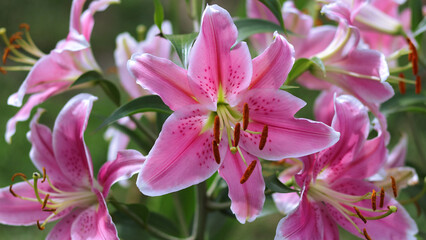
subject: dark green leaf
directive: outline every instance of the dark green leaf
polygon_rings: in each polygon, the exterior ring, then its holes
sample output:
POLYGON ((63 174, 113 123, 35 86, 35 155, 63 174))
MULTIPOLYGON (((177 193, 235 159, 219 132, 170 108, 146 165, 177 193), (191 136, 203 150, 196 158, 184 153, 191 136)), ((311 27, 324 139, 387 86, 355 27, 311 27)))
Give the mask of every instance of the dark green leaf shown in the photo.
POLYGON ((131 140, 135 143, 143 150, 142 154, 147 154, 152 146, 151 147, 152 144, 151 143, 145 136, 137 134, 137 131, 132 130, 125 126, 117 123, 116 122, 112 124, 113 127, 130 137, 131 140))
POLYGON ((184 67, 187 68, 188 61, 187 61, 189 53, 190 50, 193 44, 193 43, 198 35, 198 33, 192 33, 188 34, 180 34, 168 35, 164 35, 164 37, 168 39, 171 43, 175 49, 184 67))
POLYGON ((296 60, 289 74, 288 75, 286 82, 283 84, 288 85, 294 82, 297 78, 298 77, 305 72, 310 68, 313 62, 309 59, 303 58, 301 58, 296 60))
POLYGON ((161 0, 154 0, 155 9, 154 16, 154 21, 157 26, 160 30, 161 33, 162 31, 162 23, 164 19, 164 12, 163 7, 160 1, 161 0))
POLYGON ((176 224, 169 219, 162 215, 154 212, 150 212, 148 217, 147 224, 153 226, 159 230, 166 233, 177 236, 181 235, 180 234, 180 232, 176 224))
POLYGON ((274 192, 282 193, 299 192, 296 190, 292 189, 284 184, 280 182, 275 174, 273 174, 265 178, 265 185, 266 185, 268 189, 272 190, 274 192))
POLYGON ((153 95, 147 95, 149 96, 144 96, 133 100, 123 105, 117 109, 101 124, 99 128, 101 128, 116 121, 121 118, 138 113, 145 112, 161 112, 171 114, 172 112, 167 105, 165 105, 159 96, 153 95))
POLYGON ((279 1, 277 0, 258 0, 261 2, 272 12, 277 19, 281 26, 283 31, 285 31, 284 21, 283 18, 281 10, 281 5, 279 1))
POLYGON ((105 93, 116 105, 120 105, 120 93, 116 86, 111 82, 103 78, 103 77, 99 72, 95 71, 88 71, 80 76, 71 86, 71 87, 83 84, 95 85, 99 85, 105 93))
POLYGON ((145 205, 139 204, 126 204, 127 208, 145 222, 147 222, 148 219, 150 215, 150 213, 148 209, 145 205))
POLYGON ((278 25, 269 21, 261 19, 238 19, 234 21, 235 24, 238 29, 238 34, 237 43, 245 39, 254 34, 261 33, 273 32, 277 31, 281 33, 283 33, 283 29, 278 25))

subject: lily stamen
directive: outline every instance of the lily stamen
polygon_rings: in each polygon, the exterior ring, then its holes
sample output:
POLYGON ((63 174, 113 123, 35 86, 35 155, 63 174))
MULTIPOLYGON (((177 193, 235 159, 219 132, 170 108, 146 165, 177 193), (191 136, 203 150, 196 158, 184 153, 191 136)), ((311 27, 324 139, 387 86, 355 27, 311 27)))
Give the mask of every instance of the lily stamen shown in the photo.
POLYGON ((22 34, 24 33, 20 32, 17 32, 13 34, 9 39, 9 43, 12 44, 13 44, 14 41, 20 39, 22 39, 22 34))
POLYGON ((45 208, 47 203, 50 196, 51 195, 47 194, 46 195, 43 202, 42 207, 43 210, 45 208))
POLYGON ((376 211, 376 192, 373 188, 371 197, 372 207, 373 211, 376 211))
POLYGON ((237 147, 239 142, 240 136, 240 127, 241 129, 240 123, 236 123, 234 129, 234 147, 237 147))
POLYGON ((361 220, 365 223, 367 223, 367 220, 366 219, 361 213, 358 209, 357 207, 353 207, 356 213, 361 220))
POLYGON ((220 141, 220 121, 219 116, 215 116, 214 123, 214 137, 216 142, 219 143, 220 141))
POLYGON ((380 208, 382 208, 384 204, 384 200, 385 194, 384 187, 381 187, 380 198, 380 206, 379 204, 380 208))
POLYGON ((397 187, 395 178, 392 176, 390 176, 392 184, 392 188, 395 199, 398 195, 397 187))
POLYGON ((420 76, 417 75, 416 78, 415 88, 415 92, 416 94, 420 94, 421 90, 421 80, 420 76))
POLYGON ((42 183, 44 183, 46 179, 46 171, 45 167, 42 168, 43 174, 43 178, 41 182, 42 183))
POLYGON ((42 224, 41 226, 38 219, 37 221, 37 226, 39 230, 44 230, 45 228, 42 224))
POLYGON ((263 150, 263 149, 265 146, 267 140, 268 134, 268 127, 269 126, 265 125, 262 131, 261 140, 260 138, 259 146, 259 150, 263 150))
POLYGON ((247 103, 244 104, 243 113, 243 128, 244 132, 248 127, 249 121, 249 108, 247 103))
POLYGON ((363 230, 363 235, 365 236, 366 240, 371 240, 371 238, 368 234, 365 228, 363 230))
MULTIPOLYGON (((399 81, 399 89, 401 94, 405 94, 406 92, 405 82, 401 81, 399 81)), ((404 79, 405 77, 403 73, 401 73, 400 72, 399 77, 404 79)))
POLYGON ((212 143, 212 147, 214 155, 215 160, 217 164, 220 164, 221 158, 220 160, 220 155, 218 145, 215 139, 214 141, 213 139, 212 143))
POLYGON ((244 184, 249 178, 253 172, 256 166, 257 161, 255 160, 253 160, 247 168, 244 173, 241 179, 240 180, 240 184, 244 184))

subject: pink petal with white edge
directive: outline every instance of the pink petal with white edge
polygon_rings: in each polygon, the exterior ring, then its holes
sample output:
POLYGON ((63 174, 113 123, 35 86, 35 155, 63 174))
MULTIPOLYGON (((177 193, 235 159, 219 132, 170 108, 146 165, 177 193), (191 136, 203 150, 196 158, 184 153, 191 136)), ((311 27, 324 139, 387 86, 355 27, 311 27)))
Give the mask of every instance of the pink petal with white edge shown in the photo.
POLYGON ((335 240, 339 239, 339 235, 337 226, 334 222, 332 217, 328 214, 323 204, 309 201, 304 190, 298 207, 291 213, 281 220, 278 224, 276 232, 275 240, 303 240, 307 239, 318 240, 335 240))
POLYGON ((93 169, 90 154, 85 144, 83 137, 91 110, 93 103, 97 98, 92 95, 83 93, 76 96, 69 100, 67 104, 63 108, 56 119, 52 137, 54 154, 58 165, 64 174, 68 179, 72 179, 73 183, 77 186, 91 186, 93 175, 93 169))
MULTIPOLYGON (((211 129, 201 132, 207 121, 209 111, 202 109, 200 105, 193 105, 177 111, 170 116, 164 124, 160 135, 148 156, 138 176, 137 185, 142 193, 149 196, 157 196, 180 190, 203 181, 216 172, 220 165, 216 163, 212 149, 213 133, 211 129)), ((224 148, 228 147, 226 140, 221 140, 219 148, 222 162, 226 152, 224 148)))
MULTIPOLYGON (((32 88, 37 87, 38 92, 42 90, 39 86, 47 83, 52 83, 57 84, 63 86, 64 84, 61 80, 75 79, 82 74, 82 73, 73 62, 72 52, 68 51, 64 51, 59 53, 53 51, 49 54, 44 56, 38 60, 29 73, 17 92, 11 95, 8 99, 8 105, 12 105, 18 107, 22 106, 22 102, 25 95, 30 92, 34 92, 32 88)), ((53 87, 51 84, 49 87, 53 87)))
POLYGON ((33 108, 38 105, 44 102, 44 101, 52 96, 57 94, 63 91, 70 85, 67 83, 52 87, 43 92, 32 95, 20 110, 10 119, 9 119, 7 123, 5 136, 6 142, 11 143, 12 136, 16 133, 16 124, 19 122, 26 121, 29 117, 33 108))
POLYGON ((343 176, 341 175, 346 169, 346 167, 353 163, 363 147, 368 135, 370 123, 369 125, 368 111, 366 107, 354 97, 347 95, 342 95, 334 99, 335 110, 335 114, 331 125, 336 131, 340 132, 340 139, 335 145, 319 153, 318 157, 316 161, 313 175, 314 179, 327 165, 327 167, 322 174, 331 177, 343 176))
POLYGON ((109 214, 105 201, 100 192, 96 192, 99 202, 98 206, 92 206, 86 209, 79 214, 72 224, 71 229, 71 238, 74 240, 100 240, 98 239, 107 240, 118 240, 117 231, 110 215, 109 214))
POLYGON ((302 39, 296 39, 292 43, 295 49, 295 54, 296 58, 310 58, 316 55, 316 54, 325 50, 330 43, 333 39, 336 33, 336 27, 327 25, 323 26, 316 27, 311 30, 306 38, 302 39))
MULTIPOLYGON (((38 219, 41 223, 48 217, 53 213, 50 212, 46 212, 41 209, 42 204, 38 202, 23 200, 12 195, 9 190, 9 187, 5 187, 0 189, 0 223, 10 225, 35 225, 38 219)), ((34 188, 25 182, 20 182, 13 185, 12 189, 16 194, 20 196, 25 197, 36 199, 34 188)), ((39 189, 45 190, 49 189, 47 182, 43 183, 42 184, 39 180, 38 185, 39 189)), ((50 221, 53 221, 65 215, 69 210, 65 210, 59 214, 51 219, 50 221)), ((33 184, 33 179, 29 182, 33 184)), ((45 195, 40 195, 42 199, 45 195)), ((18 176, 16 180, 20 179, 18 176)))
POLYGON ((38 123, 38 120, 44 110, 42 109, 38 109, 30 124, 31 131, 27 133, 27 139, 31 142, 32 146, 30 153, 30 158, 41 174, 44 167, 49 178, 55 187, 59 188, 63 190, 68 189, 72 186, 73 179, 68 179, 66 175, 62 171, 57 162, 53 151, 52 140, 52 134, 49 128, 44 125, 38 123))
POLYGON ((106 162, 100 169, 98 175, 98 182, 103 188, 102 194, 106 197, 108 194, 110 187, 116 182, 122 180, 128 179, 134 174, 140 170, 145 159, 145 158, 142 154, 135 150, 124 150, 118 152, 116 160, 106 162))
MULTIPOLYGON (((394 199, 389 197, 389 195, 385 195, 384 205, 383 209, 387 209, 387 206, 397 206, 397 211, 389 216, 379 220, 367 220, 366 224, 356 217, 350 217, 360 229, 366 228, 367 232, 372 239, 388 239, 392 240, 407 239, 416 239, 415 235, 418 231, 417 225, 404 208, 394 199)), ((361 196, 374 189, 377 191, 381 191, 372 184, 371 184, 360 179, 348 178, 340 178, 330 186, 335 191, 351 195, 361 196)), ((363 237, 352 224, 347 221, 335 208, 328 204, 327 205, 328 211, 335 221, 342 227, 356 236, 363 237)), ((371 200, 368 199, 361 202, 356 203, 357 206, 363 207, 371 209, 371 200)), ((362 215, 368 217, 381 215, 377 212, 367 212, 361 210, 362 215)), ((348 208, 348 210, 353 211, 353 208, 348 208)))
POLYGON ((242 150, 242 153, 247 162, 247 166, 244 162, 239 153, 232 154, 228 148, 224 161, 219 169, 220 176, 227 182, 229 190, 228 195, 231 200, 231 211, 235 214, 238 221, 243 224, 247 221, 250 222, 254 221, 261 211, 265 200, 264 189, 265 191, 265 185, 262 174, 260 161, 255 157, 242 150), (247 167, 252 161, 257 161, 255 168, 251 175, 245 183, 241 184, 240 180, 247 168, 247 167))
POLYGON ((84 209, 75 209, 63 218, 55 225, 46 238, 46 240, 71 240, 71 230, 72 224, 75 220, 81 213, 84 209))
POLYGON ((219 87, 221 85, 228 100, 232 102, 236 94, 234 92, 238 93, 248 87, 251 79, 252 70, 250 54, 246 44, 241 44, 230 50, 236 41, 238 33, 230 15, 226 10, 216 5, 207 6, 203 14, 200 32, 190 53, 189 60, 188 74, 190 86, 196 98, 210 110, 215 110, 216 106, 219 87))
MULTIPOLYGON (((164 58, 168 58, 170 57, 171 49, 171 42, 166 39, 157 35, 160 33, 160 32, 157 26, 153 25, 148 31, 147 33, 146 40, 141 43, 140 46, 140 51, 142 52, 149 53, 156 56, 164 58)), ((165 20, 162 24, 162 30, 163 34, 172 34, 172 27, 170 22, 165 20)))
POLYGON ((273 199, 278 210, 282 213, 287 215, 289 214, 299 205, 300 197, 297 193, 276 193, 272 194, 273 199))
POLYGON ((114 52, 114 58, 118 71, 120 82, 126 91, 132 98, 136 98, 141 96, 143 91, 137 84, 135 79, 127 69, 127 61, 131 58, 132 54, 136 52, 138 44, 134 38, 130 34, 126 33, 121 33, 123 34, 118 35, 116 39, 116 48, 114 52))
POLYGON ((249 89, 260 88, 267 88, 276 89, 280 88, 286 79, 295 61, 294 56, 294 49, 292 45, 288 43, 284 37, 275 32, 274 35, 274 41, 262 54, 257 57, 253 59, 253 74, 249 89))
POLYGON ((191 104, 197 103, 194 99, 188 83, 186 70, 179 67, 170 60, 153 56, 149 54, 134 54, 131 60, 128 61, 128 69, 137 80, 138 84, 152 93, 158 94, 167 105, 173 110, 177 110, 191 104))
POLYGON ((390 98, 394 95, 394 91, 390 84, 385 81, 389 75, 388 67, 384 55, 377 51, 366 49, 356 49, 349 54, 346 58, 340 61, 330 64, 334 68, 341 69, 337 71, 330 69, 327 72, 327 79, 363 101, 371 103, 382 103, 390 98), (361 76, 369 76, 377 79, 370 79, 361 76))
POLYGON ((259 142, 261 135, 244 132, 241 134, 240 147, 252 154, 259 157, 270 160, 280 160, 284 158, 302 156, 317 152, 334 144, 339 139, 339 133, 324 124, 306 119, 297 119, 293 116, 299 109, 305 105, 304 101, 284 91, 268 89, 254 89, 247 92, 241 101, 239 106, 242 110, 244 103, 247 103, 249 107, 250 122, 248 126, 249 131, 262 132, 264 125, 268 125, 268 135, 266 144, 263 150, 259 150, 259 142))

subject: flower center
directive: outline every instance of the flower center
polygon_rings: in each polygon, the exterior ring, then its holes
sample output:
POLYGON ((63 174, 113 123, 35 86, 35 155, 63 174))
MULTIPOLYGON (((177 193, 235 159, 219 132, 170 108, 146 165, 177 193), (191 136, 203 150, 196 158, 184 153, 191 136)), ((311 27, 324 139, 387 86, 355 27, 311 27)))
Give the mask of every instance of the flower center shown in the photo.
POLYGON ((33 173, 33 183, 30 182, 25 175, 21 173, 17 173, 12 176, 12 182, 17 177, 21 178, 34 189, 35 197, 26 197, 18 195, 12 188, 13 186, 11 184, 9 189, 11 194, 15 197, 25 200, 35 202, 39 202, 41 206, 41 211, 50 212, 52 213, 46 218, 42 224, 37 220, 37 225, 40 230, 43 230, 48 221, 63 211, 71 207, 86 207, 94 204, 97 202, 97 198, 96 194, 91 191, 91 189, 83 188, 81 190, 69 192, 61 190, 54 186, 51 182, 46 172, 45 168, 43 168, 43 177, 37 172, 33 173), (40 183, 48 182, 49 187, 46 189, 42 189, 39 185, 39 180, 41 179, 40 183))
MULTIPOLYGON (((377 206, 377 195, 378 195, 374 189, 371 191, 361 196, 351 195, 336 191, 332 189, 322 180, 318 180, 313 184, 311 184, 307 195, 318 201, 329 204, 333 207, 356 228, 359 233, 367 239, 370 239, 366 229, 361 230, 355 222, 350 217, 355 217, 361 219, 366 225, 368 220, 378 220, 386 217, 397 211, 397 206, 387 206, 384 209, 384 199, 385 193, 382 187, 380 194, 379 206, 377 206), (359 203, 365 200, 371 200, 371 208, 363 207, 359 203)), ((394 180, 392 180, 392 185, 395 185, 394 180)))

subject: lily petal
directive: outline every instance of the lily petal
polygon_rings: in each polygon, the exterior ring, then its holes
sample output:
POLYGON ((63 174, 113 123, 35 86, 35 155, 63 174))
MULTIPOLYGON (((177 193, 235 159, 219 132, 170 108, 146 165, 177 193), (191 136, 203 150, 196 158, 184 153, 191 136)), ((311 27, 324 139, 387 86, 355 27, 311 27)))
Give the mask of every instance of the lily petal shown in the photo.
MULTIPOLYGON (((193 105, 177 111, 170 116, 164 124, 160 135, 149 154, 138 176, 137 185, 142 193, 149 196, 157 196, 180 190, 203 181, 216 172, 220 165, 216 163, 212 148, 212 142, 214 138, 212 130, 201 131, 208 120, 208 111, 200 108, 200 105, 193 105)), ((222 140, 219 147, 220 157, 224 159, 225 152, 223 147, 227 147, 227 142, 222 140)))
POLYGON ((347 167, 352 163, 353 163, 359 151, 361 150, 368 135, 369 127, 368 109, 354 97, 346 95, 343 95, 335 98, 335 114, 332 122, 332 126, 335 130, 340 132, 340 139, 336 144, 320 153, 315 164, 314 173, 313 177, 316 178, 317 174, 322 171, 325 166, 327 166, 323 173, 331 178, 330 174, 335 177, 342 176, 341 174, 347 169, 342 167, 343 166, 347 167))
MULTIPOLYGON (((40 203, 21 199, 13 196, 9 191, 9 187, 5 187, 0 189, 0 223, 10 225, 35 225, 38 219, 41 223, 42 222, 53 213, 50 212, 42 211, 41 206, 43 205, 40 203)), ((15 193, 20 196, 25 197, 36 199, 34 188, 25 182, 20 182, 15 184, 14 184, 12 188, 15 193)), ((63 216, 70 211, 68 210, 64 210, 49 221, 53 221, 63 216)), ((45 190, 49 189, 47 182, 43 183, 42 184, 39 180, 38 185, 39 189, 45 190)), ((34 180, 29 180, 32 185, 34 180)))
MULTIPOLYGON (((140 48, 141 52, 148 53, 152 54, 152 55, 164 58, 169 58, 171 50, 171 43, 166 39, 159 36, 158 35, 160 32, 157 26, 155 26, 157 25, 153 26, 148 30, 146 40, 142 42, 140 48)), ((170 22, 165 20, 162 24, 162 30, 163 34, 172 34, 172 26, 170 22)))
MULTIPOLYGON (((380 220, 368 220, 365 225, 358 217, 350 217, 361 229, 366 228, 367 232, 372 239, 416 239, 415 235, 418 231, 417 225, 404 208, 395 199, 389 198, 386 194, 384 202, 384 209, 388 206, 396 206, 398 211, 380 220)), ((341 178, 333 182, 331 186, 333 190, 347 194, 359 196, 371 191, 373 189, 380 191, 374 185, 364 181, 362 179, 346 178, 341 178)), ((327 208, 330 214, 339 225, 356 236, 362 237, 351 223, 344 218, 332 206, 327 204, 327 208)), ((371 200, 364 200, 355 204, 361 207, 371 208, 371 200)), ((364 216, 368 217, 380 215, 380 213, 374 212, 374 213, 363 211, 361 211, 364 216)))
POLYGON ((300 197, 297 193, 273 193, 272 196, 276 206, 278 210, 282 213, 287 215, 289 214, 299 205, 300 197))
POLYGON ((408 141, 407 134, 404 133, 400 139, 398 143, 392 150, 385 165, 385 168, 390 168, 401 167, 404 165, 406 156, 407 148, 408 141))
POLYGON ((265 159, 274 160, 280 160, 284 158, 302 156, 317 152, 334 144, 339 139, 339 134, 329 127, 324 124, 306 119, 295 119, 294 114, 306 104, 301 100, 284 91, 265 89, 254 89, 247 92, 240 103, 240 107, 242 110, 244 102, 248 104, 249 108, 251 122, 249 124, 248 130, 258 132, 262 132, 264 125, 268 125, 269 131, 266 144, 264 150, 259 150, 259 146, 260 134, 254 134, 246 132, 242 133, 240 144, 241 148, 254 155, 265 159))
POLYGON ((110 215, 109 215, 107 207, 105 201, 100 192, 96 192, 99 200, 99 205, 90 207, 81 212, 77 217, 72 224, 71 229, 71 238, 77 240, 86 240, 84 239, 96 240, 100 239, 105 240, 118 240, 117 231, 110 215))
POLYGON ((242 150, 242 153, 247 161, 247 165, 253 161, 257 161, 255 168, 251 175, 245 183, 241 184, 240 180, 244 173, 247 167, 238 152, 234 154, 228 149, 223 162, 219 169, 219 173, 222 178, 224 178, 228 185, 229 191, 228 195, 232 202, 231 207, 232 212, 235 214, 238 221, 243 224, 247 221, 250 222, 254 221, 261 211, 265 200, 264 189, 265 191, 265 184, 262 175, 260 162, 256 157, 242 150))
POLYGON ((288 43, 284 37, 275 32, 274 35, 274 41, 262 54, 257 57, 253 59, 253 76, 250 85, 249 89, 260 88, 266 88, 277 89, 282 86, 288 75, 295 61, 294 56, 294 49, 291 44, 288 43))
POLYGON ((52 139, 54 154, 58 164, 67 178, 72 180, 75 185, 82 186, 90 186, 93 178, 93 169, 90 154, 84 142, 83 135, 86 128, 93 102, 97 98, 89 94, 79 94, 68 101, 59 114, 55 122, 52 139))
POLYGON ((131 60, 128 61, 128 68, 137 80, 138 84, 155 94, 158 94, 167 105, 173 110, 177 110, 191 104, 195 104, 196 102, 192 96, 192 93, 189 87, 186 70, 179 67, 170 60, 153 56, 149 54, 134 54, 131 60))
POLYGON ((102 194, 106 197, 108 194, 110 187, 116 182, 122 180, 128 179, 134 174, 140 170, 145 159, 145 158, 142 154, 135 150, 124 150, 118 152, 116 160, 106 162, 100 169, 98 175, 98 182, 103 188, 102 194))
MULTIPOLYGON (((265 5, 260 2, 256 0, 247 0, 246 3, 247 13, 247 17, 267 20, 274 23, 279 24, 278 20, 276 18, 273 14, 265 5)), ((273 40, 271 35, 269 34, 255 34, 250 37, 250 39, 254 47, 257 51, 259 53, 263 52, 273 40)))
POLYGON ((275 240, 282 240, 286 239, 297 240, 311 239, 320 240, 324 240, 328 239, 335 240, 339 239, 338 229, 331 216, 326 213, 324 205, 322 203, 310 202, 307 197, 305 191, 302 194, 301 200, 298 207, 279 222, 277 227, 275 240))
POLYGON ((9 119, 7 123, 5 136, 6 142, 11 143, 12 138, 16 131, 16 124, 22 121, 26 121, 29 117, 33 108, 52 96, 57 94, 63 91, 69 86, 68 82, 63 84, 59 84, 48 89, 46 91, 35 94, 33 94, 19 111, 10 119, 9 119))
POLYGON ((215 110, 218 97, 219 85, 221 85, 225 94, 227 99, 232 101, 235 95, 248 87, 251 79, 252 70, 250 54, 246 44, 241 44, 231 51, 230 49, 236 41, 238 33, 230 15, 226 10, 216 5, 206 7, 203 16, 199 36, 198 36, 190 53, 189 60, 188 74, 190 86, 196 98, 210 110, 215 110), (237 86, 239 91, 234 90, 237 86))
POLYGON ((60 220, 51 230, 46 238, 48 240, 71 240, 71 230, 72 224, 75 220, 81 213, 84 209, 75 209, 70 213, 60 220))
POLYGON ((310 58, 314 56, 318 53, 326 49, 335 36, 337 28, 333 26, 325 25, 326 26, 321 26, 313 28, 309 33, 309 34, 306 38, 291 42, 294 46, 295 50, 296 58, 310 58))

